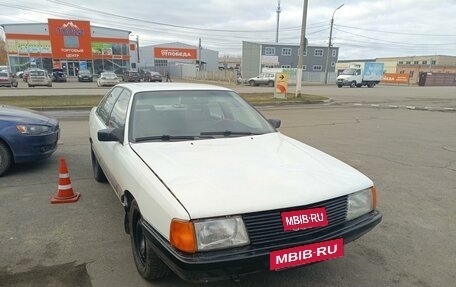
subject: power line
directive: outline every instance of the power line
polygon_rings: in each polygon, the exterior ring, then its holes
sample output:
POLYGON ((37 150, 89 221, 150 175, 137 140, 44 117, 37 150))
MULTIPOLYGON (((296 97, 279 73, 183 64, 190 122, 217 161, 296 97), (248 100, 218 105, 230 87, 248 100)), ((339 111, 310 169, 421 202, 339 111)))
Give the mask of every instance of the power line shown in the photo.
POLYGON ((440 46, 451 45, 456 45, 456 43, 412 43, 408 42, 408 43, 403 42, 399 42, 387 40, 376 38, 370 37, 363 35, 346 31, 341 29, 335 28, 334 27, 335 30, 343 32, 348 34, 353 35, 360 37, 362 37, 368 39, 375 40, 383 42, 388 43, 399 45, 408 46, 434 46, 438 45, 440 46))
MULTIPOLYGON (((143 23, 147 23, 156 25, 161 26, 177 28, 195 30, 215 32, 240 33, 248 33, 269 32, 275 32, 272 30, 240 30, 220 29, 216 29, 196 27, 181 25, 165 23, 136 18, 121 15, 109 12, 105 12, 94 9, 84 6, 70 3, 62 1, 52 0, 47 0, 48 2, 52 2, 61 5, 79 9, 86 11, 89 11, 103 15, 116 17, 133 21, 139 21, 143 23)), ((289 27, 283 29, 299 29, 299 26, 295 27, 289 27)))
POLYGON ((392 31, 388 31, 372 29, 363 28, 350 26, 342 25, 338 24, 333 26, 338 26, 348 28, 360 30, 377 32, 380 33, 407 35, 426 36, 435 37, 456 37, 456 34, 432 34, 420 33, 416 33, 392 31))

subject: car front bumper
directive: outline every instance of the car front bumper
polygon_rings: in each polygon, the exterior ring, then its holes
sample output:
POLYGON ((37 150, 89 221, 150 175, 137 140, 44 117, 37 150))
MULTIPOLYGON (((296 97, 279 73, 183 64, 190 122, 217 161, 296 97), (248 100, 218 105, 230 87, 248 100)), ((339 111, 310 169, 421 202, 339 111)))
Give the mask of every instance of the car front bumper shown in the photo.
POLYGON ((184 280, 195 282, 206 282, 230 279, 238 279, 246 275, 269 269, 270 252, 283 249, 339 238, 343 238, 345 244, 357 239, 372 229, 382 221, 382 215, 377 209, 365 215, 350 221, 337 225, 321 234, 320 233, 310 240, 302 240, 298 242, 288 243, 284 243, 273 245, 265 245, 254 247, 248 246, 219 251, 203 252, 192 254, 185 253, 177 250, 149 224, 143 220, 143 229, 155 252, 169 267, 175 273, 184 280))
POLYGON ((13 144, 10 145, 12 149, 15 163, 18 163, 41 160, 49 157, 55 152, 57 148, 57 144, 59 137, 60 130, 58 129, 54 131, 45 135, 19 135, 15 136, 12 140, 13 144))

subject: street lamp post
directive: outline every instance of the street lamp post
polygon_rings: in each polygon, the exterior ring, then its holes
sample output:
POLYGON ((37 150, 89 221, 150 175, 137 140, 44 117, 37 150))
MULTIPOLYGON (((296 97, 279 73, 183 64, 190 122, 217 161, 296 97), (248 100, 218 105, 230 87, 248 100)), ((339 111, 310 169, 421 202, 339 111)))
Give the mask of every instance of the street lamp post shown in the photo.
POLYGON ((325 79, 324 83, 327 84, 328 78, 329 63, 329 59, 330 49, 332 45, 332 33, 333 29, 334 17, 335 12, 343 6, 345 5, 343 4, 341 5, 335 9, 332 15, 330 26, 330 32, 328 45, 326 61, 325 78, 325 79))

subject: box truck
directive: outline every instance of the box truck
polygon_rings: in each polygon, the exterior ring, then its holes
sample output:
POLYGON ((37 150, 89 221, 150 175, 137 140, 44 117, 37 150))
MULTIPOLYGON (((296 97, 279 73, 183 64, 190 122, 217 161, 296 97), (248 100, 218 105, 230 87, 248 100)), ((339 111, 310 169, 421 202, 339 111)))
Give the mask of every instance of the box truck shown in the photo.
POLYGON ((383 75, 384 69, 384 63, 374 62, 366 62, 364 63, 353 63, 349 64, 348 68, 343 71, 337 78, 337 86, 340 88, 344 86, 350 86, 351 88, 358 87, 366 86, 372 88, 381 81, 383 75))

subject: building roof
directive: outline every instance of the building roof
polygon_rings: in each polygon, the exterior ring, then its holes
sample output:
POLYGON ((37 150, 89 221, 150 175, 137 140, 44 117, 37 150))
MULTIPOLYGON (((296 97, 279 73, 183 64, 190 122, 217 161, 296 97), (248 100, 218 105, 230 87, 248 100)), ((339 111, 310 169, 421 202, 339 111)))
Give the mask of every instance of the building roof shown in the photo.
MULTIPOLYGON (((267 45, 286 46, 293 46, 298 47, 301 45, 298 43, 285 43, 267 42, 258 42, 246 41, 242 41, 244 42, 261 45, 267 45)), ((321 45, 317 45, 309 44, 308 42, 307 47, 318 48, 327 48, 327 46, 321 45)), ((338 48, 340 47, 333 46, 330 48, 338 48)))

